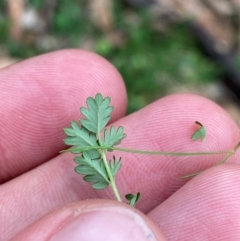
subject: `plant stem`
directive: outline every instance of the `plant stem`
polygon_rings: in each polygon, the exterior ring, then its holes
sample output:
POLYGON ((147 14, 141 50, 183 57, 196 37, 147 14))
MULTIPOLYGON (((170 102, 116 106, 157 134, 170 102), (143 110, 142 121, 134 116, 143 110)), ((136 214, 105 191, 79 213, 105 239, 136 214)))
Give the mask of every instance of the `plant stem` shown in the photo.
POLYGON ((97 147, 99 147, 98 149, 102 157, 103 162, 109 179, 110 184, 109 182, 110 186, 111 184, 112 189, 117 201, 122 202, 120 195, 116 186, 115 179, 112 174, 110 169, 109 164, 106 157, 106 149, 102 147, 102 140, 100 134, 101 133, 97 133, 97 138, 100 146, 97 147))
POLYGON ((232 153, 232 149, 231 151, 227 151, 211 152, 173 152, 157 151, 153 151, 141 150, 125 148, 117 147, 112 147, 107 149, 113 150, 125 152, 135 153, 140 154, 160 155, 171 156, 187 156, 204 155, 208 155, 221 154, 232 153))
POLYGON ((226 162, 237 150, 240 146, 240 142, 238 142, 238 143, 234 148, 231 154, 230 152, 227 156, 217 163, 217 165, 222 165, 220 164, 226 163, 226 162))
POLYGON ((200 174, 202 171, 198 171, 200 172, 197 172, 189 174, 183 176, 177 177, 180 179, 185 179, 194 177, 200 174))
POLYGON ((109 165, 106 158, 106 152, 107 151, 103 150, 101 151, 100 151, 103 161, 107 173, 109 178, 110 184, 113 190, 113 192, 117 200, 117 201, 122 202, 122 201, 117 188, 116 186, 115 179, 113 176, 109 167, 109 165))
POLYGON ((157 155, 174 156, 187 156, 204 155, 208 155, 227 154, 231 155, 235 153, 234 149, 229 151, 208 152, 172 152, 158 151, 154 151, 140 150, 127 148, 119 147, 98 146, 97 146, 89 146, 81 148, 75 147, 65 150, 61 151, 61 153, 64 152, 80 151, 78 152, 80 153, 84 151, 95 149, 100 150, 113 150, 125 152, 141 154, 157 155))
MULTIPOLYGON (((216 164, 216 166, 226 163, 227 160, 234 154, 235 154, 235 153, 240 146, 240 142, 238 142, 238 144, 234 147, 232 151, 227 154, 229 155, 227 155, 220 161, 216 164)), ((203 171, 198 171, 200 172, 197 172, 189 174, 179 177, 179 179, 182 179, 191 178, 195 176, 196 176, 202 172, 203 171)))

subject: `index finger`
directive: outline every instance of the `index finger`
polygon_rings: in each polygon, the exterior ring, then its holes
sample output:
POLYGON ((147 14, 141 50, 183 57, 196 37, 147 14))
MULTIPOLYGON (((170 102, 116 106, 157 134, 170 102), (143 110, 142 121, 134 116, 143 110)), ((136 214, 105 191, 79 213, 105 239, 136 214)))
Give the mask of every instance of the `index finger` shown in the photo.
POLYGON ((0 71, 0 115, 1 119, 0 126, 0 134, 1 138, 0 147, 0 183, 4 182, 33 168, 57 155, 59 151, 65 147, 62 140, 64 138, 63 127, 69 126, 69 120, 75 120, 79 119, 79 106, 83 106, 86 98, 100 92, 106 96, 110 96, 115 109, 113 115, 113 122, 124 115, 127 101, 125 87, 121 77, 114 67, 108 62, 99 56, 89 52, 77 50, 64 50, 36 57, 13 65, 0 71))

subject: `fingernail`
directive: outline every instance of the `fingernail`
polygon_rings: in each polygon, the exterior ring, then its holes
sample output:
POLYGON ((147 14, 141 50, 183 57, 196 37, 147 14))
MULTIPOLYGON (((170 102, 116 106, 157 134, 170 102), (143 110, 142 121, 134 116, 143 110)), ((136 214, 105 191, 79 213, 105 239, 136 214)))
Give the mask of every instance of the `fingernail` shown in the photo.
POLYGON ((108 206, 104 207, 97 207, 86 211, 82 210, 80 212, 77 216, 65 224, 49 241, 63 241, 61 240, 76 241, 80 240, 83 241, 97 241, 95 240, 102 241, 137 241, 153 241, 157 240, 153 232, 140 215, 132 210, 119 206, 108 206))

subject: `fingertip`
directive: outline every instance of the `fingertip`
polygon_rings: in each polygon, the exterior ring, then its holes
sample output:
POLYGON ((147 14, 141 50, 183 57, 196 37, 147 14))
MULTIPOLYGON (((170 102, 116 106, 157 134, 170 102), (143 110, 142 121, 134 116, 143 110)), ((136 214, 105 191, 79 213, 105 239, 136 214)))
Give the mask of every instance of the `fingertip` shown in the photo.
POLYGON ((1 161, 3 167, 0 171, 0 183, 15 177, 20 174, 31 169, 57 155, 59 151, 65 147, 63 141, 64 135, 62 129, 69 126, 71 120, 79 120, 80 114, 79 107, 85 106, 87 97, 101 93, 104 97, 109 96, 114 107, 111 121, 117 120, 126 114, 127 98, 126 89, 122 77, 113 65, 97 54, 81 50, 70 49, 68 50, 62 50, 42 55, 20 62, 0 71, 0 99, 5 101, 0 103, 0 116, 2 116, 0 124, 0 134, 5 137, 0 145, 4 157, 1 161))
POLYGON ((75 98, 76 103, 79 103, 81 99, 84 100, 88 97, 100 92, 105 96, 110 96, 112 99, 112 103, 117 110, 116 117, 119 118, 125 114, 127 102, 127 96, 124 82, 121 76, 115 67, 108 61, 102 57, 92 52, 76 49, 66 49, 45 54, 22 61, 12 65, 0 71, 3 88, 2 94, 6 94, 9 98, 14 91, 15 95, 15 99, 18 98, 19 92, 15 92, 21 90, 21 97, 24 99, 26 92, 33 91, 32 96, 35 94, 36 88, 40 89, 44 95, 60 98, 60 95, 66 97, 75 98), (57 95, 56 91, 60 93, 57 95))
MULTIPOLYGON (((119 124, 123 125, 128 138, 123 140, 122 145, 134 149, 168 152, 191 152, 189 153, 230 151, 235 147, 239 140, 239 130, 237 125, 227 112, 215 103, 199 95, 187 94, 175 94, 163 98, 128 116, 120 120, 119 124), (206 136, 204 140, 199 140, 193 141, 191 138, 194 132, 200 127, 196 125, 195 121, 201 122, 204 126, 206 130, 206 136)), ((224 158, 225 154, 211 155, 167 156, 165 155, 159 156, 147 155, 141 156, 130 153, 121 153, 123 165, 118 178, 123 191, 132 190, 135 192, 139 190, 144 194, 142 201, 138 204, 138 208, 145 212, 150 210, 165 200, 186 183, 186 180, 180 180, 179 177, 204 170, 214 165, 224 158)), ((239 163, 239 150, 227 161, 239 163)))
POLYGON ((240 183, 240 166, 233 164, 228 164, 224 165, 210 168, 191 180, 170 197, 163 203, 149 213, 148 216, 159 225, 169 240, 191 240, 193 236, 200 240, 239 240, 240 236, 239 228, 240 208, 239 204, 240 192, 239 181, 240 183))
MULTIPOLYGON (((151 145, 154 142, 159 143, 161 149, 177 151, 203 150, 218 150, 224 148, 221 150, 228 150, 234 147, 237 143, 239 139, 239 129, 236 123, 230 115, 221 107, 212 101, 199 95, 191 94, 174 94, 162 98, 139 111, 125 120, 133 123, 129 123, 136 126, 141 126, 141 132, 138 136, 137 142, 146 140, 146 133, 151 145), (190 138, 198 128, 196 121, 202 123, 206 130, 206 136, 204 140, 199 140, 194 141, 190 138), (131 119, 139 119, 137 124, 131 119)), ((129 128, 130 133, 135 130, 130 126, 129 128)))
POLYGON ((163 235, 153 222, 140 212, 126 204, 108 200, 89 200, 73 204, 48 215, 32 225, 15 237, 12 241, 31 240, 42 241, 69 240, 69 241, 78 239, 79 240, 114 240, 118 241, 123 240, 141 240, 164 241, 166 240, 163 235))

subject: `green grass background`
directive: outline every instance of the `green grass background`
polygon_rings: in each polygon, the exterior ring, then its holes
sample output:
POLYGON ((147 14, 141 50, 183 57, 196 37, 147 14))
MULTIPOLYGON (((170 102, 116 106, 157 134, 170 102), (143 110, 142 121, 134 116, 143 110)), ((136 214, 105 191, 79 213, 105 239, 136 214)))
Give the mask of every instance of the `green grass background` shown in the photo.
MULTIPOLYGON (((125 14, 129 9, 118 1, 115 1, 114 10, 114 24, 117 31, 121 31, 124 35, 126 40, 123 46, 119 47, 113 45, 103 33, 93 26, 91 22, 88 18, 88 11, 86 8, 86 1, 72 0, 59 0, 54 16, 51 35, 57 38, 63 39, 67 41, 67 47, 79 47, 84 39, 91 39, 93 43, 92 50, 101 55, 113 63, 122 75, 125 81, 129 98, 128 113, 135 111, 156 99, 168 93, 170 87, 182 84, 195 86, 199 84, 216 81, 220 73, 219 67, 204 56, 201 51, 196 41, 192 36, 188 29, 188 23, 183 23, 173 24, 166 32, 160 32, 152 29, 154 19, 145 11, 138 10, 133 13, 138 15, 138 24, 133 24, 126 19, 125 14)), ((46 52, 32 43, 18 42, 13 42, 8 36, 9 22, 6 14, 6 3, 0 0, 0 44, 6 48, 10 56, 25 59, 46 52)), ((29 0, 33 7, 40 9, 42 1, 38 0, 29 0)))

